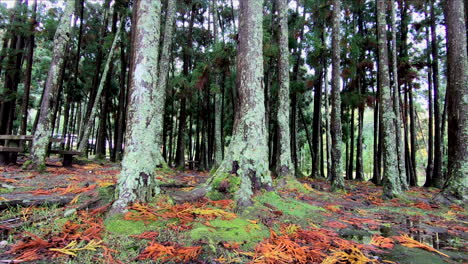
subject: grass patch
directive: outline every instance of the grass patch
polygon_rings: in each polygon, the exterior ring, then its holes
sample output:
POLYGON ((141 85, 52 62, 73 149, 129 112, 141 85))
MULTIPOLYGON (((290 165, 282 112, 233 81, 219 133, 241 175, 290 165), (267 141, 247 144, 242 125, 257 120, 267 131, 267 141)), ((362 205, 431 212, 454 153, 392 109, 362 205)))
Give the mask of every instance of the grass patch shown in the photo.
POLYGON ((130 236, 131 235, 136 235, 140 234, 145 231, 154 231, 163 227, 167 224, 162 221, 157 221, 146 223, 142 221, 130 221, 123 219, 122 215, 116 215, 105 220, 104 223, 106 230, 114 234, 130 236))
POLYGON ((190 238, 196 241, 200 240, 209 242, 210 247, 216 247, 219 242, 234 242, 241 243, 244 250, 252 249, 254 245, 270 235, 269 231, 266 227, 259 223, 254 223, 242 218, 237 218, 232 220, 226 220, 216 219, 209 222, 209 226, 200 223, 196 224, 189 234, 190 238))
POLYGON ((296 217, 302 219, 311 217, 315 215, 319 212, 323 212, 327 211, 324 208, 312 205, 290 198, 284 198, 274 192, 266 192, 256 197, 255 196, 254 201, 261 204, 267 204, 276 208, 284 214, 296 217))

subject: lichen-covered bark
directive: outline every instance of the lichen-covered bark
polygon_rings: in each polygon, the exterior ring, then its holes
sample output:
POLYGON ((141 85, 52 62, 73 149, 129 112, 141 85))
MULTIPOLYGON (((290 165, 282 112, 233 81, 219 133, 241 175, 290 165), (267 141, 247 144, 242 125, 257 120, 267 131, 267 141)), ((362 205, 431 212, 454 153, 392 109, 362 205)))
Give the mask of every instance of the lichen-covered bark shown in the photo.
POLYGON ((386 198, 395 198, 401 191, 401 186, 399 176, 397 154, 397 150, 395 142, 395 114, 393 110, 393 102, 390 90, 390 86, 388 62, 388 58, 386 21, 385 17, 386 7, 386 0, 377 0, 378 45, 379 63, 378 72, 381 109, 382 135, 383 169, 383 196, 386 198))
POLYGON ((59 25, 55 33, 53 47, 54 47, 52 61, 49 70, 44 92, 43 93, 37 127, 34 134, 31 151, 31 162, 32 167, 42 169, 45 165, 45 161, 46 153, 52 131, 51 130, 51 119, 53 111, 52 110, 59 88, 59 77, 63 67, 64 67, 64 59, 67 46, 70 37, 71 27, 71 18, 75 8, 75 0, 68 0, 66 3, 64 12, 61 17, 59 25))
MULTIPOLYGON (((218 167, 221 163, 223 158, 222 143, 222 125, 221 127, 222 119, 222 99, 221 90, 219 89, 215 94, 215 124, 214 147, 214 168, 218 167)), ((218 7, 217 0, 212 0, 213 8, 212 6, 213 18, 213 25, 214 43, 215 47, 218 42, 218 13, 217 9, 218 7)), ((219 88, 219 74, 215 73, 215 83, 219 88)))
POLYGON ((225 154, 225 158, 209 183, 218 176, 228 172, 237 174, 241 179, 240 187, 234 196, 240 206, 247 206, 251 204, 251 197, 255 190, 263 188, 271 188, 272 182, 268 166, 268 150, 264 100, 263 81, 262 24, 262 0, 240 0, 239 39, 237 62, 238 107, 236 109, 233 133, 231 142, 225 154))
POLYGON ((96 100, 94 100, 90 115, 87 122, 84 125, 83 129, 83 133, 78 149, 80 152, 85 153, 88 145, 88 141, 92 126, 94 121, 97 114, 97 108, 99 103, 101 99, 101 95, 103 91, 107 78, 110 66, 117 43, 120 36, 121 29, 123 24, 121 24, 118 29, 116 34, 115 34, 113 42, 109 51, 105 66, 96 95, 96 100))
POLYGON ((331 151, 331 169, 332 189, 335 190, 344 188, 344 183, 342 161, 341 153, 342 153, 341 147, 342 141, 341 116, 341 105, 340 88, 341 84, 340 57, 340 19, 341 5, 340 0, 333 0, 332 25, 332 74, 331 97, 331 118, 330 125, 332 142, 331 151))
POLYGON ((122 163, 122 169, 119 177, 118 188, 118 198, 113 207, 113 211, 123 211, 128 203, 136 201, 148 201, 154 194, 158 194, 160 190, 155 179, 156 168, 162 164, 163 160, 157 138, 162 127, 156 120, 164 113, 157 113, 158 106, 162 101, 163 97, 157 89, 158 65, 158 48, 160 33, 159 29, 161 4, 159 0, 140 0, 135 3, 134 10, 135 14, 134 41, 134 53, 131 71, 132 76, 131 80, 128 110, 128 120, 126 132, 126 140, 125 151, 122 163))
MULTIPOLYGON (((161 99, 162 103, 157 105, 157 113, 164 113, 164 109, 166 98, 166 89, 167 79, 169 72, 169 62, 171 53, 170 48, 172 44, 174 24, 175 19, 176 7, 176 1, 168 1, 167 6, 166 17, 164 29, 164 37, 161 50, 161 54, 159 64, 158 78, 157 85, 157 89, 161 94, 161 99)), ((163 143, 162 138, 162 128, 158 133, 157 137, 158 141, 158 146, 162 146, 163 143)), ((161 117, 156 120, 158 127, 163 127, 163 114, 159 116, 161 117)))
POLYGON ((295 176, 294 168, 291 157, 290 130, 289 120, 290 122, 290 105, 289 72, 289 58, 288 35, 288 9, 287 0, 277 0, 277 4, 279 24, 279 52, 278 69, 279 81, 278 104, 277 116, 279 149, 276 172, 280 177, 289 176, 295 176))
POLYGON ((443 192, 447 195, 453 196, 458 199, 466 203, 468 199, 468 191, 467 193, 468 180, 468 76, 467 41, 465 35, 464 6, 462 1, 456 0, 446 0, 444 10, 446 22, 447 50, 448 76, 447 99, 448 137, 448 157, 447 180, 443 192))
POLYGON ((391 5, 391 16, 392 38, 391 42, 392 52, 392 60, 393 82, 393 108, 395 115, 395 133, 397 152, 399 176, 400 181, 402 190, 408 190, 409 186, 408 188, 404 155, 404 150, 402 134, 402 126, 400 114, 400 109, 398 73, 397 55, 396 30, 397 32, 396 23, 396 18, 395 3, 389 2, 391 5))

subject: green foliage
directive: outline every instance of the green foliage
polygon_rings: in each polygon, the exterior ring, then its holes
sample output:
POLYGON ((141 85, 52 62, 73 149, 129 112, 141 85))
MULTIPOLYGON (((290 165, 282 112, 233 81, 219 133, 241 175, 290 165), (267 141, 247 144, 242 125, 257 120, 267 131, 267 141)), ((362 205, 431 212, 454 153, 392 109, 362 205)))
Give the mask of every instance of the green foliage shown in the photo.
POLYGON ((114 215, 114 216, 107 218, 104 222, 107 231, 114 234, 121 235, 125 235, 127 236, 132 235, 136 235, 140 234, 145 231, 153 231, 158 229, 164 227, 167 223, 163 221, 157 221, 146 223, 142 221, 130 221, 123 219, 123 215, 114 215))
POLYGON ((284 214, 296 217, 301 219, 312 218, 320 211, 325 211, 325 209, 321 207, 315 206, 305 203, 299 201, 291 198, 284 198, 274 192, 264 192, 254 198, 254 201, 261 204, 267 204, 272 206, 276 208, 284 214))
POLYGON ((225 220, 216 219, 209 222, 209 226, 202 224, 196 224, 189 234, 191 239, 197 241, 199 240, 204 241, 216 246, 219 242, 237 242, 242 244, 242 248, 246 250, 254 248, 252 247, 264 238, 268 237, 270 233, 266 227, 260 223, 249 222, 247 219, 237 218, 229 221, 225 220))

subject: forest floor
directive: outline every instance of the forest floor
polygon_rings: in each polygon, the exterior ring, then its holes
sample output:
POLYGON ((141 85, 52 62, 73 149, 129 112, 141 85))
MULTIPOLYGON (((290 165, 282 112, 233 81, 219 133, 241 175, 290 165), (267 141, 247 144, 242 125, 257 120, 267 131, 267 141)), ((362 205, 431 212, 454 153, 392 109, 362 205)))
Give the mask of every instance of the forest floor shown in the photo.
POLYGON ((215 201, 206 198, 188 203, 176 204, 170 199, 171 193, 191 190, 209 177, 208 173, 193 171, 180 172, 168 170, 158 172, 163 192, 158 199, 148 204, 136 204, 130 207, 128 213, 106 218, 105 214, 112 202, 119 169, 117 164, 80 161, 71 168, 63 168, 57 159, 50 159, 45 173, 23 171, 20 164, 0 168, 0 263, 252 263, 396 263, 407 264, 468 263, 468 216, 465 208, 459 205, 437 203, 432 199, 439 191, 435 189, 413 188, 400 198, 391 200, 381 200, 382 188, 367 182, 347 182, 347 190, 339 193, 331 193, 329 183, 323 180, 306 179, 290 183, 274 192, 263 192, 255 195, 253 206, 242 212, 237 212, 233 201, 228 199, 215 201))

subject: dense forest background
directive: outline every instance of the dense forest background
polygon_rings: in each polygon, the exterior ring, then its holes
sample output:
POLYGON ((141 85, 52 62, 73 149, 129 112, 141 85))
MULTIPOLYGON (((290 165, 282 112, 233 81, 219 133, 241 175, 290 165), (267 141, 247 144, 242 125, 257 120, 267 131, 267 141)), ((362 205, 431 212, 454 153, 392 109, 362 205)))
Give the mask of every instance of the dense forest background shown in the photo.
MULTIPOLYGON (((0 64, 2 87, 0 134, 37 134, 42 101, 50 96, 50 135, 67 138, 61 149, 77 149, 98 159, 121 160, 124 146, 132 67, 132 33, 135 27, 132 1, 75 1, 67 35, 71 39, 64 43, 63 66, 58 68, 57 90, 49 95, 44 93, 54 56, 54 38, 66 5, 64 1, 4 1, 0 6, 1 49, 0 64)), ((239 2, 231 0, 187 0, 163 2, 161 17, 160 62, 159 74, 165 93, 164 107, 159 106, 158 111, 163 113, 161 153, 168 165, 182 169, 187 163, 190 169, 210 170, 220 164, 226 147, 231 143, 236 112, 239 105, 239 92, 236 88, 236 52, 239 41, 239 2), (176 9, 171 16, 169 6, 176 9)), ((269 167, 274 171, 279 158, 281 128, 277 113, 288 109, 292 163, 296 176, 330 177, 332 158, 332 130, 334 119, 329 117, 333 107, 331 92, 332 76, 332 4, 324 0, 287 1, 287 43, 280 43, 279 11, 277 1, 264 1, 262 11, 263 81, 265 116, 267 127, 269 167), (281 109, 280 81, 281 75, 280 59, 285 44, 288 54, 290 107, 281 109)), ((389 1, 384 9, 387 29, 388 63, 393 97, 399 102, 394 110, 398 120, 396 133, 397 157, 403 163, 408 182, 411 186, 421 185, 442 187, 447 166, 447 65, 445 20, 442 1, 431 0, 389 1)), ((382 180, 384 125, 383 114, 385 106, 379 98, 379 45, 376 1, 343 1, 339 12, 341 92, 340 115, 342 136, 341 153, 346 179, 369 180, 380 185, 382 180)))

